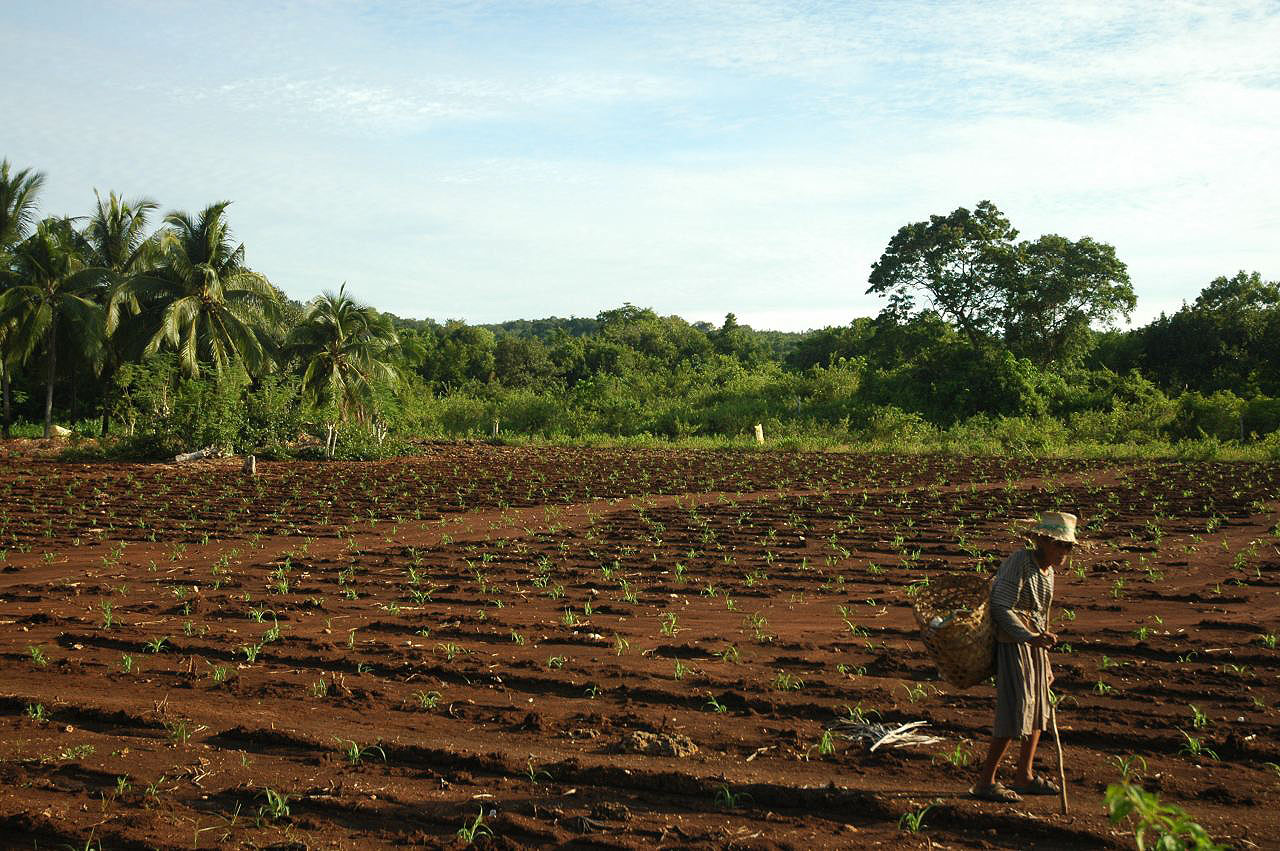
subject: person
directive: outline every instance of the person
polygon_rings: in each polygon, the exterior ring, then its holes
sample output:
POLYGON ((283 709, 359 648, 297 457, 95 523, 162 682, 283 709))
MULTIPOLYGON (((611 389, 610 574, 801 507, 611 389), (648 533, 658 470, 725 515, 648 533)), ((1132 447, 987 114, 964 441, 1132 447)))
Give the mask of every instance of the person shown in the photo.
POLYGON ((1054 589, 1054 570, 1064 563, 1076 543, 1077 516, 1062 512, 1044 512, 1027 531, 1033 545, 1016 551, 1002 562, 990 589, 989 605, 996 636, 996 701, 994 727, 988 754, 971 794, 984 801, 1017 802, 1021 795, 1058 795, 1060 790, 1051 780, 1034 775, 1033 762, 1042 731, 1049 727, 1051 716, 1049 689, 1053 679, 1048 652, 1058 640, 1047 622, 1054 589), (1012 789, 996 780, 997 768, 1014 738, 1022 740, 1012 789))

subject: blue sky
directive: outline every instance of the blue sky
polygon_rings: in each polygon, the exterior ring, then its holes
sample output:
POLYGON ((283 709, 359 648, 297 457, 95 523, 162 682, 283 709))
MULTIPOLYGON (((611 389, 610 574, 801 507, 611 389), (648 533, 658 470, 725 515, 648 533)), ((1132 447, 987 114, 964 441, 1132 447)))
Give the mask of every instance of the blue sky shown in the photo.
POLYGON ((47 213, 87 213, 94 189, 153 197, 168 211, 232 199, 231 222, 252 266, 300 301, 345 282, 357 297, 398 315, 481 321, 590 314, 627 302, 718 323, 730 310, 755 327, 802 330, 878 313, 882 301, 864 294, 869 269, 900 225, 991 198, 1027 237, 1050 232, 1111 242, 1127 265, 1139 297, 1138 322, 1193 298, 1211 278, 1246 268, 1280 280, 1280 2, 717 2, 638 0, 557 2, 0 2, 0 54, 6 57, 6 85, 0 89, 0 157, 48 173, 42 208, 47 213))

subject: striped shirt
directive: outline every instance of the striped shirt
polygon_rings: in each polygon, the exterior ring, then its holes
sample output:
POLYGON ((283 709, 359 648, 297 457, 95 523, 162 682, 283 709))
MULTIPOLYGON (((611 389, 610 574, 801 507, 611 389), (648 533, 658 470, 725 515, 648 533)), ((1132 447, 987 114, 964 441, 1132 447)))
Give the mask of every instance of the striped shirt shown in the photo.
POLYGON ((1013 553, 1001 564, 991 588, 989 603, 992 617, 997 629, 997 639, 1006 642, 1028 642, 1047 629, 1047 617, 1053 594, 1054 584, 1054 570, 1041 571, 1031 550, 1024 548, 1013 553))

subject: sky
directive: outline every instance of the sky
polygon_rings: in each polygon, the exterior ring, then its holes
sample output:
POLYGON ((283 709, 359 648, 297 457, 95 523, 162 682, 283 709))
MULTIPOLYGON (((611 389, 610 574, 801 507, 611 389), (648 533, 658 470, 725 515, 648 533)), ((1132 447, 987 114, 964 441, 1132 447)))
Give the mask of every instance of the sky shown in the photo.
POLYGON ((163 210, 191 211, 230 198, 230 223, 252 266, 300 302, 346 282, 351 295, 399 316, 484 323, 555 315, 591 316, 625 302, 717 325, 729 311, 756 328, 804 331, 879 313, 884 301, 865 292, 870 269, 900 226, 991 199, 1027 239, 1051 232, 1114 244, 1138 295, 1135 324, 1176 309, 1214 278, 1244 269, 1280 280, 1280 0, 1007 2, 638 0, 302 2, 0 0, 0 52, 7 70, 0 91, 0 158, 47 173, 42 213, 87 214, 96 190, 157 200, 163 210))

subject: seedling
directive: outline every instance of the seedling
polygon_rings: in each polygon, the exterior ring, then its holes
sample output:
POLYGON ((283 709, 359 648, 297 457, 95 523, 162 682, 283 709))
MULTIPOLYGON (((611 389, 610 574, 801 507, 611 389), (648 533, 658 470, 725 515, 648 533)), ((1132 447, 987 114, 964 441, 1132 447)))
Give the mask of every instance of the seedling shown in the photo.
POLYGON ((1195 822, 1179 807, 1161 802, 1157 794, 1146 791, 1140 786, 1124 782, 1107 786, 1105 800, 1111 824, 1118 824, 1130 817, 1134 822, 1134 839, 1138 849, 1185 849, 1197 851, 1223 851, 1223 846, 1214 843, 1202 826, 1195 822), (1148 834, 1152 835, 1154 841, 1148 842, 1148 834))
POLYGON ((37 645, 28 645, 28 651, 31 661, 38 667, 44 667, 48 665, 48 660, 43 650, 43 648, 37 645))
POLYGON ((143 643, 144 645, 149 652, 155 653, 159 653, 164 650, 168 640, 167 637, 159 637, 143 643))
POLYGON ((727 711, 727 707, 721 703, 713 696, 709 695, 708 699, 704 705, 709 708, 714 712, 718 714, 723 714, 727 711))
POLYGON ((779 671, 772 682, 771 687, 776 690, 780 691, 799 690, 804 687, 804 680, 785 671, 779 671))
POLYGON ((1206 714, 1193 705, 1188 705, 1193 715, 1192 720, 1193 728, 1198 729, 1202 729, 1207 726, 1208 720, 1206 714))
POLYGON ((365 757, 375 753, 380 756, 385 764, 386 760, 385 752, 379 745, 372 745, 362 748, 353 740, 342 739, 338 737, 334 737, 339 744, 346 742, 346 746, 340 749, 348 760, 349 764, 354 766, 361 763, 365 757))
POLYGON ((175 721, 166 721, 164 725, 170 740, 175 745, 184 745, 188 743, 194 731, 190 722, 184 719, 180 719, 175 721))
POLYGON ((443 653, 448 661, 452 661, 457 656, 465 652, 461 646, 453 642, 442 642, 436 644, 435 651, 443 653))
POLYGON ((274 822, 290 816, 290 809, 288 804, 290 796, 276 791, 270 788, 264 788, 258 795, 266 798, 266 803, 260 807, 258 813, 259 821, 274 822))
POLYGON ((720 784, 717 789, 715 796, 716 803, 731 809, 736 809, 743 806, 752 799, 748 792, 733 792, 727 784, 720 784))
POLYGON ((543 780, 548 781, 553 780, 552 776, 548 771, 537 769, 534 763, 532 755, 527 760, 527 766, 525 774, 533 785, 539 785, 543 780))
POLYGON ((972 752, 966 747, 965 742, 961 741, 956 744, 953 750, 944 755, 945 760, 956 767, 961 768, 967 767, 972 761, 972 752))
POLYGON ((431 710, 435 709, 442 697, 441 693, 437 691, 421 691, 413 693, 421 709, 431 710))
POLYGON ((846 705, 842 707, 845 711, 849 722, 856 724, 860 724, 864 723, 872 716, 881 717, 881 712, 872 708, 864 709, 861 702, 852 706, 846 705))
POLYGON ((465 842, 467 846, 473 845, 477 838, 484 836, 493 837, 493 831, 484 823, 484 813, 483 806, 480 806, 477 816, 469 822, 464 822, 463 826, 456 832, 457 837, 465 842))
POLYGON ((932 809, 932 805, 928 805, 921 809, 904 813, 900 817, 898 822, 900 829, 912 834, 919 833, 923 828, 923 824, 925 816, 930 809, 932 809))
POLYGON ((43 722, 49 719, 44 706, 38 702, 34 704, 27 704, 26 708, 26 712, 29 718, 37 722, 43 722))
POLYGON ((1187 755, 1193 758, 1197 759, 1203 756, 1207 756, 1215 761, 1219 759, 1215 751, 1209 748, 1199 739, 1192 736, 1184 731, 1180 731, 1186 740, 1183 746, 1178 752, 1187 755))

